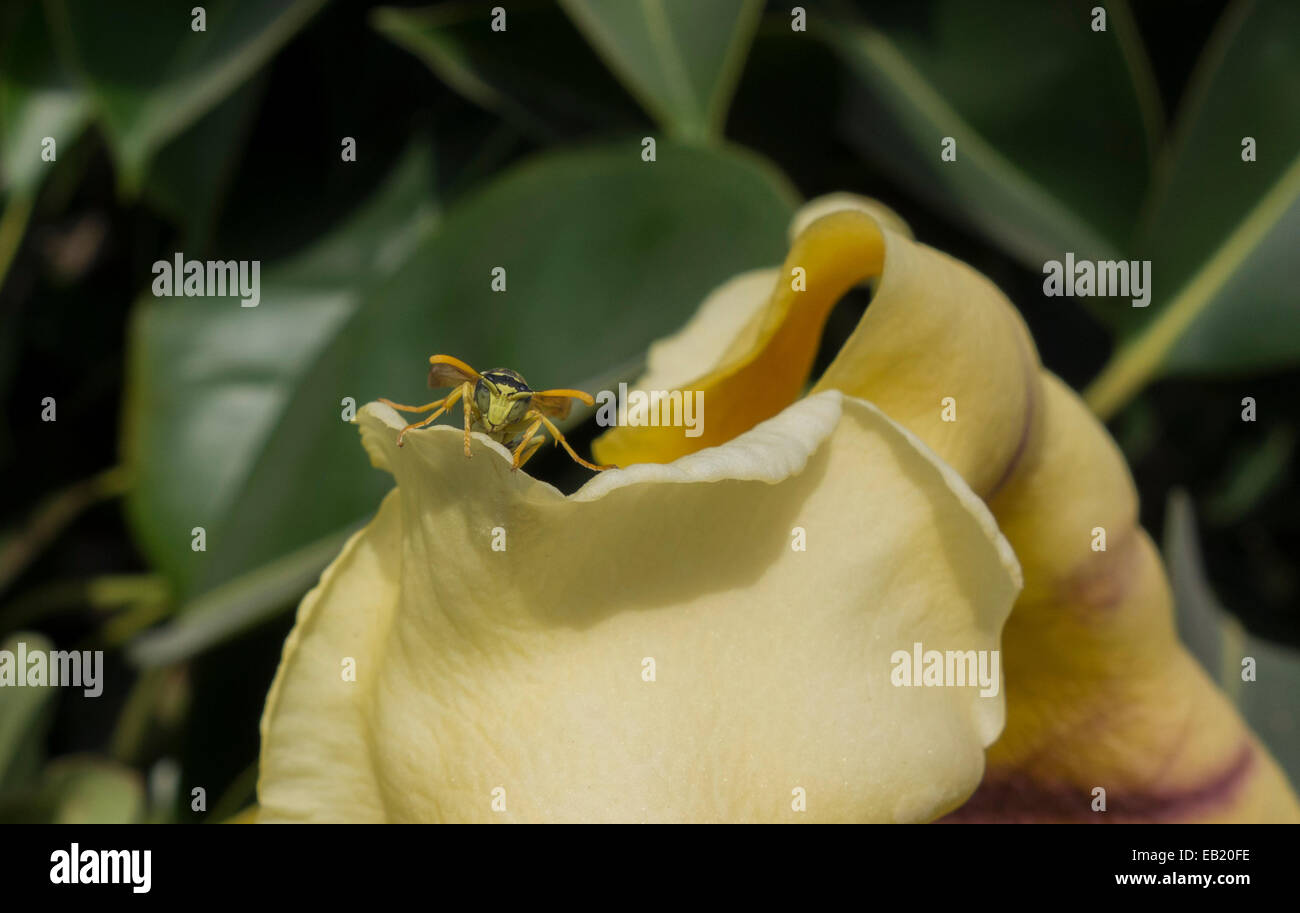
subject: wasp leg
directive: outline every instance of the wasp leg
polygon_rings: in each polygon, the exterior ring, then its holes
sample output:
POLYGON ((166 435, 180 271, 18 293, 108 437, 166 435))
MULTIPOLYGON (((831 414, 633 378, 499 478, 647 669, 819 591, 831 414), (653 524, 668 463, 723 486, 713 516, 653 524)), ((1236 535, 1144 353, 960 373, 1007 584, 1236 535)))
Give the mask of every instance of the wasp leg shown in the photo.
POLYGON ((543 446, 546 441, 544 436, 538 438, 532 443, 527 451, 521 457, 517 457, 517 465, 511 468, 516 469, 522 468, 529 459, 543 446))
POLYGON ((464 453, 467 459, 471 457, 471 407, 473 400, 472 385, 465 381, 454 395, 460 396, 464 423, 464 453))
POLYGON ((543 423, 554 438, 556 442, 563 446, 573 460, 584 466, 595 471, 601 471, 618 468, 614 465, 597 465, 589 462, 580 457, 572 448, 556 426, 539 411, 536 415, 543 423))
POLYGON ((512 464, 512 471, 517 470, 546 442, 543 436, 530 444, 531 440, 536 434, 542 423, 540 416, 531 423, 519 441, 514 448, 514 456, 512 464))
POLYGON ((443 404, 445 397, 421 406, 409 406, 396 403, 386 398, 380 397, 376 400, 398 411, 418 413, 428 411, 443 404))
POLYGON ((454 405, 456 401, 462 397, 464 387, 462 387, 445 397, 439 408, 424 420, 407 425, 399 434, 397 442, 398 447, 403 446, 405 436, 409 431, 426 426, 434 421, 454 405))

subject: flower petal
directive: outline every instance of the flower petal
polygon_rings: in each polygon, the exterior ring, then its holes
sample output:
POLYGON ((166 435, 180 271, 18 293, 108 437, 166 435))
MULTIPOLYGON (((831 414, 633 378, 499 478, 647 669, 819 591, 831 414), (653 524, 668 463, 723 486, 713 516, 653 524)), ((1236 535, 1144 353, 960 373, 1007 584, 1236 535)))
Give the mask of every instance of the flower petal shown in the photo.
POLYGON ((953 820, 1300 822, 1300 805, 1280 768, 1176 636, 1171 595, 1159 553, 1138 523, 1136 490, 1118 448, 1078 396, 1055 377, 1043 371, 1034 428, 1022 459, 998 495, 989 502, 1025 567, 1026 587, 1007 626, 1005 638, 1009 720, 1005 734, 989 752, 989 772, 981 788, 953 820), (1097 787, 1106 790, 1105 815, 1093 808, 1097 787), (1095 529, 1106 530, 1105 551, 1094 551, 1095 529))
POLYGON ((401 419, 372 403, 358 417, 372 461, 394 473, 398 486, 303 601, 263 717, 259 820, 656 821, 928 820, 960 805, 982 776, 983 751, 1003 726, 1003 701, 970 687, 894 687, 891 657, 895 650, 996 650, 1001 627, 1020 584, 1017 563, 981 501, 919 442, 868 404, 832 392, 808 398, 727 445, 671 463, 604 472, 571 497, 510 468, 507 451, 479 434, 467 461, 458 432, 445 426, 411 434, 400 451, 394 441, 401 419), (792 548, 796 526, 806 534, 806 552, 792 548), (346 657, 355 661, 356 681, 340 675, 346 657), (798 789, 806 793, 806 811, 794 811, 798 789))
MULTIPOLYGON (((1029 334, 1015 309, 989 281, 961 262, 898 234, 890 218, 839 195, 812 202, 794 218, 801 230, 765 308, 747 323, 764 329, 683 387, 703 390, 717 437, 792 400, 806 376, 817 336, 836 299, 856 282, 878 276, 878 289, 857 328, 813 389, 835 389, 869 400, 928 444, 985 498, 1023 565, 1026 587, 1006 628, 1009 723, 989 755, 990 772, 977 794, 952 820, 1297 821, 1300 805, 1280 769, 1176 638, 1167 582, 1157 553, 1138 524, 1136 490, 1118 448, 1074 393, 1042 369, 1029 334), (795 265, 807 265, 807 292, 794 292, 786 279, 795 265), (1097 786, 1110 795, 1106 819, 1092 808, 1097 786), (730 404, 736 422, 718 427, 716 416, 730 404), (1106 549, 1094 551, 1097 528, 1105 529, 1106 549)), ((621 462, 671 457, 698 444, 675 429, 622 427, 609 432, 592 447, 601 460, 616 452, 621 462)))
POLYGON ((733 351, 746 351, 752 343, 752 336, 757 334, 767 300, 779 274, 776 268, 749 271, 732 278, 709 295, 684 327, 676 333, 652 344, 647 355, 646 373, 636 383, 638 389, 680 389, 695 380, 703 368, 723 363, 733 351))
POLYGON ((871 216, 881 227, 910 240, 914 237, 909 226, 901 216, 879 201, 847 192, 836 192, 810 200, 797 211, 789 227, 789 239, 792 245, 800 234, 814 221, 833 212, 845 210, 856 210, 871 216))
MULTIPOLYGON (((864 276, 877 272, 884 253, 883 239, 876 223, 864 214, 837 213, 814 223, 799 236, 764 306, 755 319, 743 323, 715 366, 701 365, 701 374, 682 389, 703 391, 709 416, 697 437, 687 437, 681 428, 666 426, 614 427, 592 443, 598 461, 625 466, 637 462, 668 462, 687 453, 726 442, 783 409, 801 393, 813 361, 825 320, 836 301, 864 276), (838 244, 850 244, 866 261, 838 256, 838 244), (800 279, 806 280, 807 291, 795 291, 800 279)), ((691 328, 703 334, 707 323, 691 328)))
POLYGON ((701 351, 715 353, 715 360, 698 363, 695 379, 676 383, 683 390, 702 391, 708 416, 698 437, 687 437, 681 428, 667 426, 613 427, 592 444, 597 461, 609 463, 665 462, 701 448, 721 444, 784 408, 799 396, 807 380, 827 315, 846 291, 867 278, 880 277, 877 291, 857 330, 820 381, 816 389, 836 389, 873 400, 900 423, 919 431, 912 423, 921 420, 931 435, 922 437, 981 494, 989 494, 1001 480, 1018 450, 1032 409, 1037 363, 1027 329, 993 284, 965 264, 893 231, 902 221, 866 203, 854 203, 852 209, 826 211, 844 196, 810 202, 811 212, 828 212, 801 231, 768 293, 766 304, 756 309, 754 298, 766 273, 752 273, 711 300, 712 312, 730 304, 735 315, 726 347, 704 342, 702 336, 722 337, 729 324, 719 313, 692 322, 672 339, 671 351, 681 354, 671 371, 652 371, 635 386, 648 390, 667 389, 667 381, 681 378, 686 355, 701 351), (947 397, 951 397, 963 424, 939 421, 947 397), (905 372, 909 383, 887 382, 905 372), (966 434, 969 426, 978 425, 985 433, 966 434))

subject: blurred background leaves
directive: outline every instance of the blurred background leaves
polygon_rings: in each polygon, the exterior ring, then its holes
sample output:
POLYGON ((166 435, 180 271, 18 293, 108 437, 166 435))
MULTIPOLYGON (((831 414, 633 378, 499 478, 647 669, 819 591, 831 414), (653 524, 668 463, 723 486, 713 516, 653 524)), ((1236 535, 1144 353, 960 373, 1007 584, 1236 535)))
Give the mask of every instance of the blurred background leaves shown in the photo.
MULTIPOLYGON (((0 638, 108 652, 104 696, 89 700, 73 689, 0 690, 0 817, 10 820, 224 820, 253 798, 259 712, 297 601, 392 481, 369 467, 344 412, 380 395, 420 402, 427 354, 447 350, 482 368, 507 364, 539 384, 604 388, 636 374, 647 343, 677 328, 710 289, 739 271, 780 261, 787 220, 800 199, 840 189, 876 196, 906 215, 919 238, 970 262, 997 282, 1023 311, 1048 367, 1088 393, 1129 457, 1143 498, 1143 522, 1163 537, 1184 637, 1292 773, 1298 772, 1293 646, 1300 645, 1295 453, 1300 315, 1289 258, 1300 234, 1300 12, 1284 0, 1106 5, 1106 30, 1094 31, 1093 2, 810 2, 799 7, 751 0, 574 0, 512 3, 206 2, 206 32, 192 30, 191 4, 23 0, 0 9, 0 218, 0 465, 17 484, 0 493, 0 638), (1151 258, 1155 292, 1146 310, 1120 299, 1045 298, 1042 265, 1070 251, 1084 259, 1151 258), (261 305, 243 310, 232 298, 153 298, 151 264, 175 256, 261 261, 261 305), (1244 650, 1261 659, 1257 684, 1231 678, 1244 650), (45 396, 57 400, 57 423, 40 421, 45 396), (1258 421, 1242 422, 1243 396, 1257 401, 1258 421), (956 139, 957 161, 940 160, 943 137, 956 139), (1256 139, 1257 161, 1241 160, 1242 137, 1256 139), (506 268, 506 292, 490 291, 495 266, 506 268), (192 551, 192 528, 205 528, 207 551, 192 551), (343 138, 356 140, 356 162, 341 160, 343 138), (43 138, 55 139, 57 160, 41 159, 43 138)), ((868 302, 854 293, 831 316, 824 348, 833 352, 868 302)), ((570 491, 585 474, 545 452, 528 469, 570 491)), ((580 449, 592 433, 587 413, 568 424, 580 449)))
POLYGON ((541 142, 557 141, 597 131, 648 125, 634 101, 617 82, 608 78, 602 62, 554 2, 511 4, 510 21, 514 28, 493 32, 491 7, 481 3, 458 2, 422 9, 377 8, 371 16, 372 27, 424 61, 447 87, 506 120, 520 131, 541 142))
POLYGON ((762 8, 761 0, 720 0, 710 3, 697 3, 690 0, 653 0, 647 3, 630 4, 614 0, 561 0, 561 5, 617 77, 664 129, 684 140, 712 140, 721 135, 731 95, 739 78, 762 8))
POLYGON ((847 140, 865 155, 881 161, 939 213, 959 218, 1035 269, 1069 249, 1081 258, 1107 259, 1118 255, 1131 238, 1164 120, 1139 37, 1123 3, 1107 4, 1109 19, 1105 33, 1090 30, 1093 3, 1076 2, 1050 4, 1021 0, 1001 4, 996 17, 975 3, 947 0, 932 4, 897 4, 857 12, 844 7, 843 18, 818 19, 816 32, 843 61, 849 76, 850 95, 841 120, 847 140), (937 151, 944 136, 955 138, 958 167, 941 160, 937 151))
MULTIPOLYGON (((191 8, 203 11, 204 31, 177 30, 178 6, 165 0, 148 0, 118 5, 89 0, 48 0, 45 5, 53 38, 66 71, 76 74, 76 82, 113 155, 121 185, 130 193, 141 186, 151 156, 250 77, 324 4, 325 0, 267 0, 257 3, 222 0, 191 8)), ((233 131, 218 131, 211 136, 227 138, 233 131)))
POLYGON ((1090 388, 1089 401, 1102 415, 1110 416, 1157 374, 1246 374, 1300 363, 1296 286, 1288 276, 1300 225, 1300 5, 1265 1, 1232 4, 1217 25, 1191 75, 1138 226, 1134 256, 1154 263, 1152 306, 1144 309, 1114 309, 1111 324, 1121 332, 1123 347, 1090 388), (1253 161, 1243 161, 1246 138, 1253 140, 1253 161))

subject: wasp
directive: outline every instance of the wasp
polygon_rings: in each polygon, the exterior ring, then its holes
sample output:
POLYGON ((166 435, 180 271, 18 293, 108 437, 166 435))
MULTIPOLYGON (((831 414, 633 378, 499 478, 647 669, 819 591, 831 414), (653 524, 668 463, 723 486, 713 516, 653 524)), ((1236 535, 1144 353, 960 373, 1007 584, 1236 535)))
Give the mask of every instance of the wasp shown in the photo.
POLYGON ((591 395, 576 389, 532 390, 520 374, 510 369, 498 368, 480 373, 461 360, 449 355, 430 356, 429 388, 435 389, 455 387, 448 396, 420 406, 402 405, 381 397, 379 401, 399 411, 417 413, 434 410, 430 416, 403 428, 396 441, 400 448, 408 431, 427 426, 460 401, 464 419, 464 454, 471 457, 471 430, 481 431, 513 452, 512 471, 521 468, 546 441, 543 426, 577 463, 597 472, 618 467, 589 463, 575 452, 551 419, 564 419, 569 414, 574 398, 591 407, 595 401, 591 395))

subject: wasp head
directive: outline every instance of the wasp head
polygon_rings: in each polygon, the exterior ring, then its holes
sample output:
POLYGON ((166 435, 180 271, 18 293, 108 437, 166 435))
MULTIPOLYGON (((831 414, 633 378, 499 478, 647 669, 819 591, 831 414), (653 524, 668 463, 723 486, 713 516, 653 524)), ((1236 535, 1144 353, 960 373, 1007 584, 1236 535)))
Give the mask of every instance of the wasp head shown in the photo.
POLYGON ((529 408, 533 391, 518 373, 508 369, 501 368, 483 372, 474 389, 474 406, 489 432, 499 431, 522 421, 529 408))

